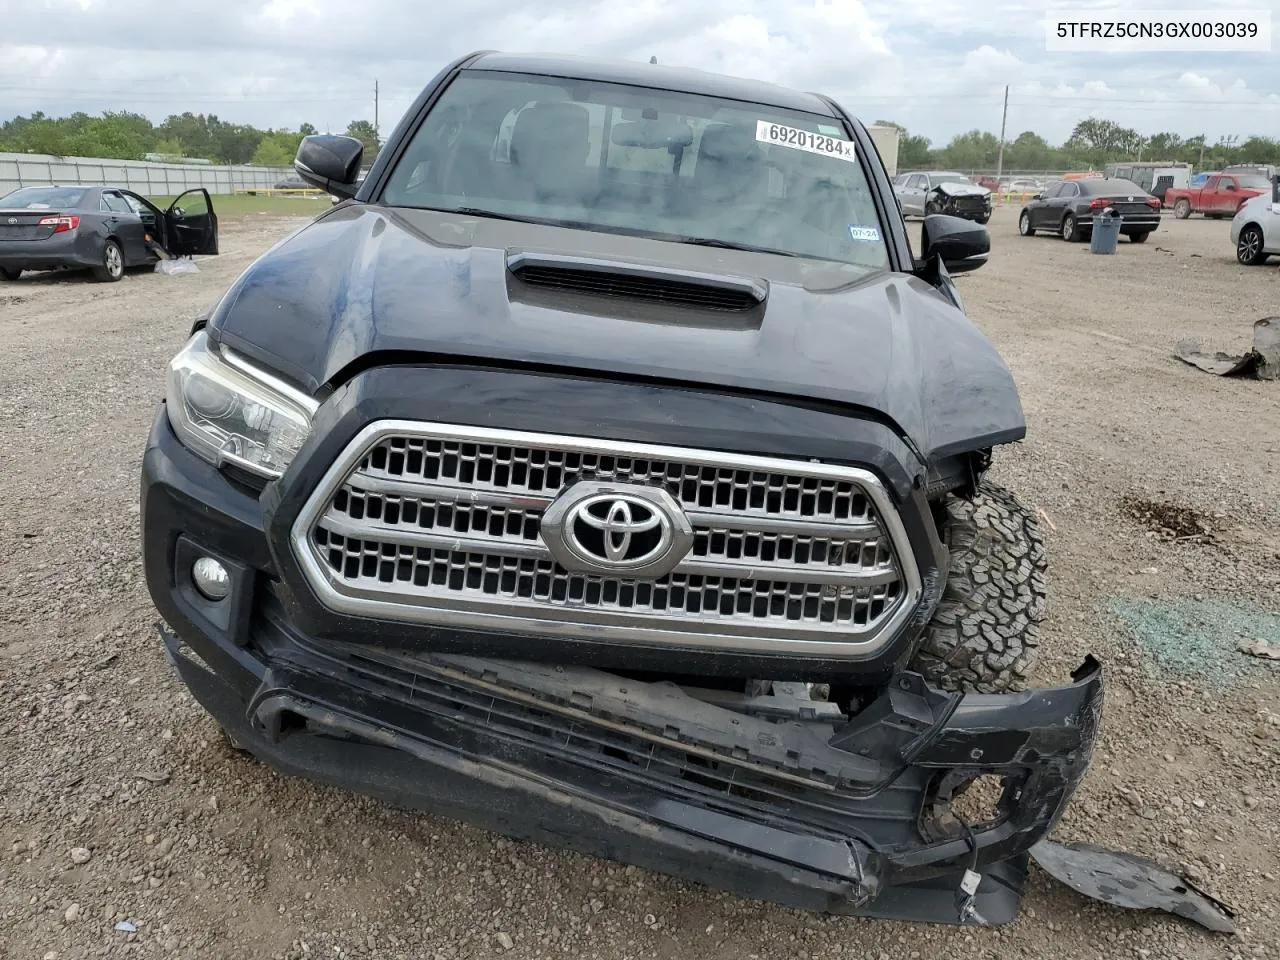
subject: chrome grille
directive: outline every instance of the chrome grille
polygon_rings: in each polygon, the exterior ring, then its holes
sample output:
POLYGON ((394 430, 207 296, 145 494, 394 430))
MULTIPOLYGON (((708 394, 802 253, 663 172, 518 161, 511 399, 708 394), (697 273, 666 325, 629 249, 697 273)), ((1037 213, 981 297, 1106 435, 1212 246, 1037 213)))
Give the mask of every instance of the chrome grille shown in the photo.
POLYGON ((865 654, 867 646, 889 633, 914 603, 920 584, 898 519, 876 477, 857 468, 666 447, 412 422, 385 422, 366 429, 334 465, 296 522, 295 549, 309 580, 329 607, 353 614, 549 635, 586 635, 593 639, 766 650, 798 645, 812 655, 865 654), (559 494, 581 479, 661 486, 682 505, 694 532, 692 548, 670 574, 652 580, 566 571, 553 558, 538 534, 542 514, 559 494))

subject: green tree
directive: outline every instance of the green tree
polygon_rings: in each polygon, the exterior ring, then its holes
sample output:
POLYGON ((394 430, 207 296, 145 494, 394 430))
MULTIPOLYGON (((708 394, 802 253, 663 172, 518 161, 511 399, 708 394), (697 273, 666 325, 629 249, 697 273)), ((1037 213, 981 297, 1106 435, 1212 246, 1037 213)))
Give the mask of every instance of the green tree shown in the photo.
POLYGON ((1177 158, 1184 141, 1178 134, 1170 132, 1162 132, 1153 135, 1147 139, 1144 158, 1156 161, 1177 158))
POLYGON ((265 166, 291 166, 295 156, 300 137, 287 131, 279 131, 267 134, 261 138, 252 158, 254 164, 265 166))
POLYGON ((1059 161, 1058 151, 1039 135, 1031 131, 1025 131, 1011 142, 1006 144, 1004 156, 1004 169, 1009 170, 1037 171, 1052 170, 1057 166, 1059 161))
POLYGON ((360 140, 364 145, 362 164, 367 166, 375 159, 380 148, 377 135, 372 123, 366 120, 356 120, 349 123, 346 132, 347 136, 360 140))
POLYGON ((180 158, 184 155, 182 144, 175 138, 163 138, 155 141, 151 153, 180 158))
POLYGON ((955 137, 948 145, 936 154, 935 160, 940 165, 959 170, 973 170, 992 169, 996 166, 999 152, 999 141, 993 134, 975 129, 955 137))

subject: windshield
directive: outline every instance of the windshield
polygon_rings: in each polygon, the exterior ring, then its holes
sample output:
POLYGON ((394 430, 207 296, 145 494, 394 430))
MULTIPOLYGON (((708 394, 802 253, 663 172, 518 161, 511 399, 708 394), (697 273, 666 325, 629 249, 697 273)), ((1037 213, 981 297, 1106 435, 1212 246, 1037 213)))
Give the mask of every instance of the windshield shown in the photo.
POLYGON ((1254 189, 1265 190, 1270 189, 1271 183, 1266 177, 1259 175, 1239 175, 1237 177, 1240 187, 1247 189, 1254 189))
POLYGON ((886 269, 887 253, 871 192, 852 143, 833 118, 708 97, 613 84, 478 71, 462 73, 440 97, 390 176, 381 201, 393 206, 452 211, 831 260, 886 269))
POLYGON ((85 193, 85 189, 57 187, 25 187, 12 192, 0 198, 0 207, 7 209, 76 209, 85 193))

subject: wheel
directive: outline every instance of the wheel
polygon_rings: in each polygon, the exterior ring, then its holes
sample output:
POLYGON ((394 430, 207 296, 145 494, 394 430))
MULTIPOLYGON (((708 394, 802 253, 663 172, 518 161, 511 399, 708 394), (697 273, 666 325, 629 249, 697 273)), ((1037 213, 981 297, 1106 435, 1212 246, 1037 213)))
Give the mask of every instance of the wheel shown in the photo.
POLYGON ((120 246, 114 240, 106 240, 104 247, 101 265, 92 269, 96 279, 102 282, 117 282, 124 276, 124 261, 120 246))
POLYGON ((1145 231, 1141 232, 1136 232, 1129 235, 1129 242, 1138 244, 1145 243, 1149 235, 1149 231, 1145 231))
POLYGON ((982 225, 987 225, 990 219, 990 214, 984 214, 976 217, 976 222, 982 225))
POLYGON ((924 216, 935 215, 941 212, 939 204, 935 201, 928 201, 924 208, 924 216))
POLYGON ((1174 205, 1174 213, 1176 218, 1185 220, 1190 217, 1191 211, 1190 201, 1184 198, 1179 198, 1174 205))
POLYGON ((1019 222, 1019 233, 1025 237, 1033 236, 1036 232, 1032 227, 1028 210, 1023 210, 1020 215, 1019 222))
POLYGON ((984 480, 971 502, 954 497, 945 506, 941 534, 950 552, 949 571, 943 595, 910 666, 934 685, 949 690, 963 689, 981 692, 1002 692, 1023 689, 1038 655, 1040 625, 1046 616, 1046 551, 1039 523, 1010 491, 984 480))
POLYGON ((22 271, 14 268, 0 267, 0 280, 9 281, 14 281, 18 279, 22 271))
POLYGON ((1081 238, 1078 226, 1075 218, 1073 214, 1069 213, 1064 216, 1061 227, 1061 235, 1063 240, 1069 242, 1078 242, 1081 238))
POLYGON ((1264 238, 1261 230, 1256 224, 1249 224, 1242 229, 1239 236, 1236 253, 1238 262, 1244 265, 1253 266, 1263 264, 1269 256, 1264 250, 1264 238))

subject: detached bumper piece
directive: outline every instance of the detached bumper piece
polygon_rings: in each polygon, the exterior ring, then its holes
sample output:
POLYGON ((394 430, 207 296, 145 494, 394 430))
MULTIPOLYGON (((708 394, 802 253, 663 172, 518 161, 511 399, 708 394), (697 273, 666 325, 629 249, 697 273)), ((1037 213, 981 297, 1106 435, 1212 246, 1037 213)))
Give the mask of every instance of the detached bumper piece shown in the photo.
POLYGON ((817 911, 935 922, 1005 923, 1017 915, 1031 847, 1056 822, 1088 765, 1103 700, 1101 670, 1087 661, 1069 687, 1012 695, 944 694, 907 672, 850 721, 826 703, 766 696, 740 700, 698 699, 673 684, 638 682, 594 670, 453 656, 402 657, 374 648, 321 645, 276 622, 259 625, 251 645, 226 658, 203 637, 195 640, 207 657, 162 627, 168 656, 197 698, 237 742, 277 769, 378 796, 394 804, 452 816, 514 837, 535 840, 680 876, 741 895, 817 911), (952 802, 978 776, 998 779, 1002 789, 983 822, 961 821, 952 802))

